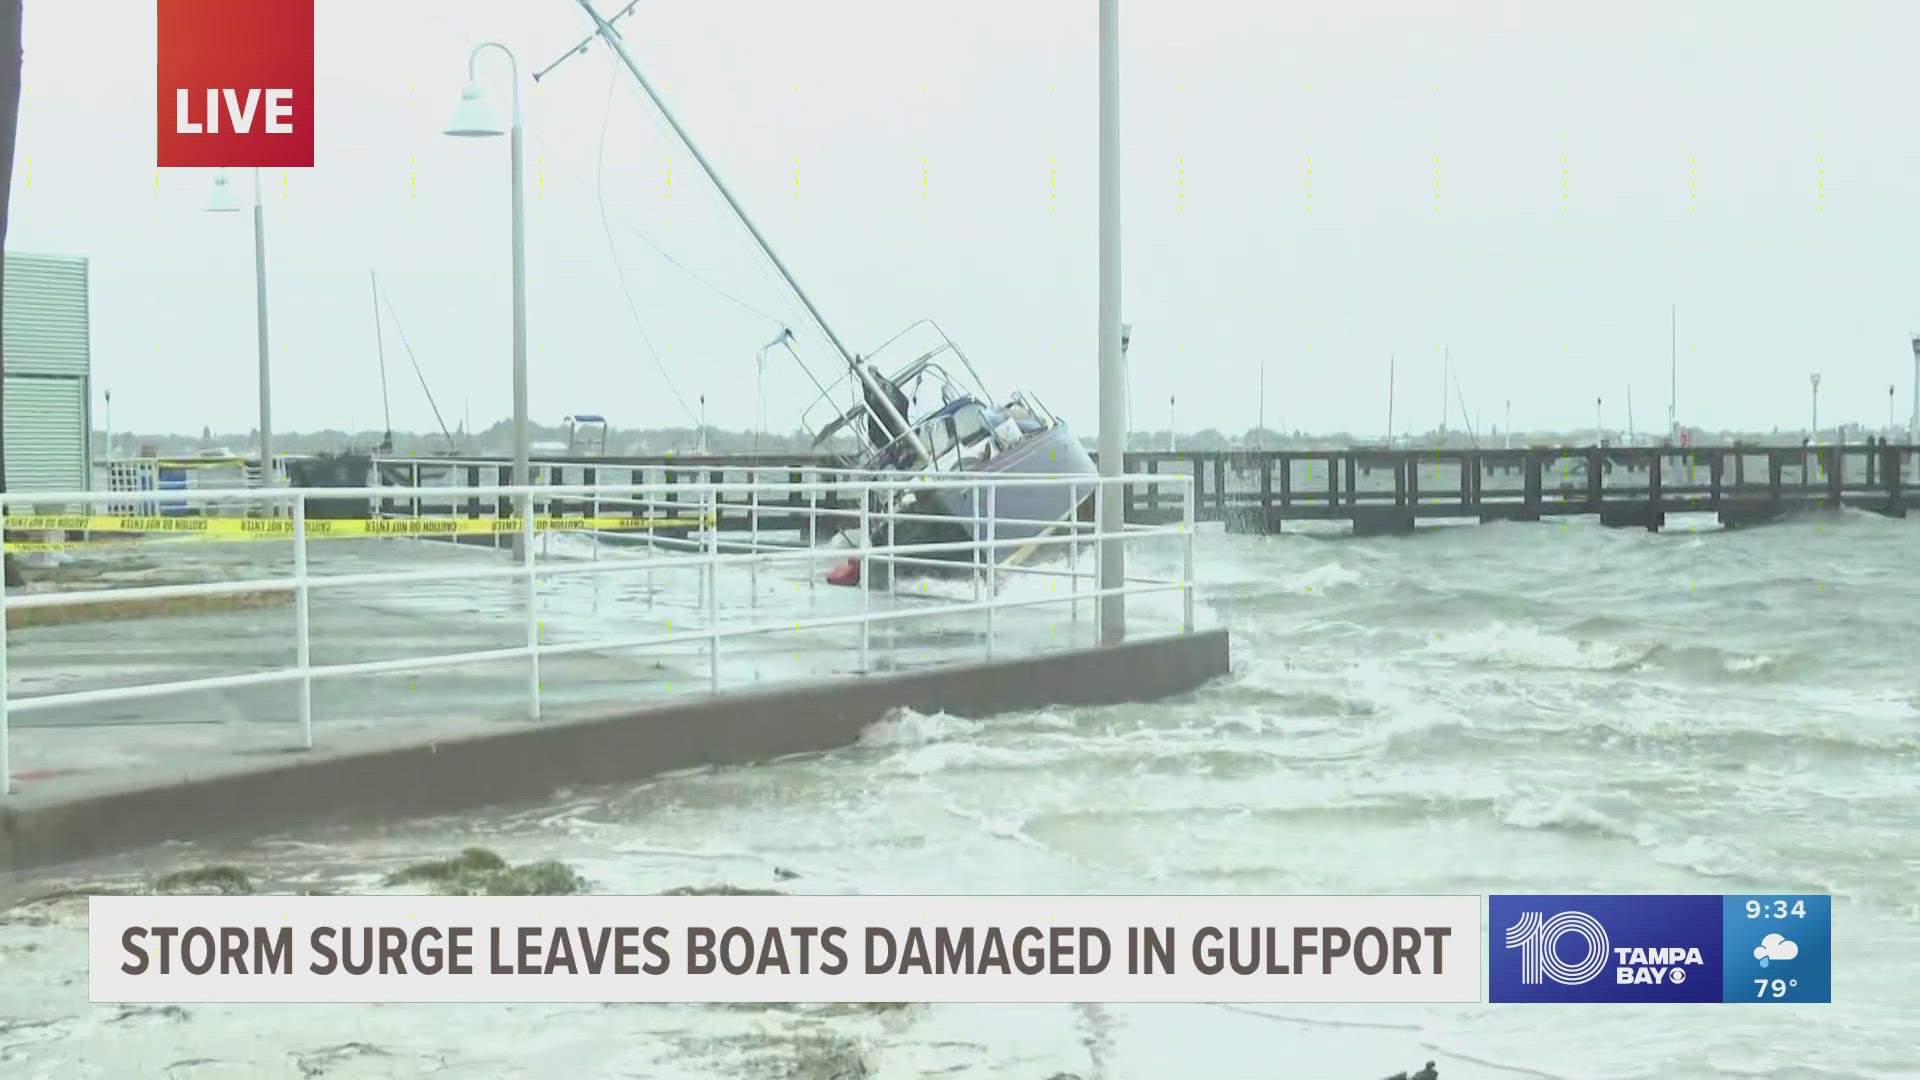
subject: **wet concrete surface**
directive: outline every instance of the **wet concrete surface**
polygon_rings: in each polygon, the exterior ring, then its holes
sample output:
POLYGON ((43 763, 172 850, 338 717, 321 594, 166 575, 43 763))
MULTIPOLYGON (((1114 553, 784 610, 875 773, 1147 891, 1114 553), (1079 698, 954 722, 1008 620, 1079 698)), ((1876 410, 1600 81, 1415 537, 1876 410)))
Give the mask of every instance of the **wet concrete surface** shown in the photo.
MULTIPOLYGON (((311 662, 314 666, 422 658, 417 668, 315 679, 312 695, 313 747, 333 753, 377 749, 589 715, 606 707, 713 693, 702 574, 694 568, 649 570, 631 561, 610 574, 541 574, 535 590, 539 641, 548 645, 670 634, 689 637, 661 644, 542 656, 538 666, 541 720, 529 720, 530 663, 524 657, 441 668, 425 661, 435 655, 518 647, 526 643, 524 585, 509 578, 476 578, 387 586, 317 587, 310 594, 311 662)), ((269 671, 296 663, 295 610, 288 605, 77 621, 15 628, 7 634, 15 799, 43 799, 262 767, 302 752, 298 682, 194 690, 153 697, 20 709, 22 697, 269 671)), ((861 612, 929 612, 928 616, 874 624, 867 634, 867 672, 889 672, 986 658, 986 613, 932 613, 943 603, 972 601, 979 593, 975 581, 901 581, 893 593, 826 586, 820 577, 845 552, 825 552, 810 565, 792 562, 730 567, 718 577, 713 625, 781 628, 720 642, 719 687, 724 692, 861 675, 861 628, 808 626, 809 621, 861 612)), ((167 544, 106 551, 37 575, 26 591, 271 578, 292 572, 289 544, 167 544)), ((310 570, 314 576, 388 570, 494 568, 512 565, 506 552, 426 541, 375 539, 312 544, 310 570)), ((1004 609, 993 617, 998 656, 1030 655, 1093 644, 1093 603, 1004 609)), ((536 561, 543 570, 645 556, 631 548, 598 549, 583 537, 560 535, 542 542, 536 561)), ((1135 622, 1163 633, 1179 611, 1176 594, 1137 598, 1135 622)), ((1001 595, 1025 599, 1070 594, 1071 582, 1027 577, 1008 580, 1001 595)))

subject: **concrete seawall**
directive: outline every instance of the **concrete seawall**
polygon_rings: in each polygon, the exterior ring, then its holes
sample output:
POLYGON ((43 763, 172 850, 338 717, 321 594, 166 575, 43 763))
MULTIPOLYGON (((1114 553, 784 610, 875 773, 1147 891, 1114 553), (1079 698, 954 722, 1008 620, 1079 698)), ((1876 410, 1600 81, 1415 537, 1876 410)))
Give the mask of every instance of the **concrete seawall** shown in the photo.
POLYGON ((441 813, 548 797, 555 789, 635 780, 686 767, 748 763, 851 745, 865 727, 898 706, 972 717, 1052 706, 1093 706, 1153 700, 1188 691, 1229 670, 1228 632, 1219 628, 1187 635, 1143 639, 1116 646, 788 686, 537 722, 487 725, 453 738, 344 752, 316 749, 267 765, 38 797, 20 793, 0 803, 0 871, 58 864, 170 840, 242 838, 309 822, 441 813))

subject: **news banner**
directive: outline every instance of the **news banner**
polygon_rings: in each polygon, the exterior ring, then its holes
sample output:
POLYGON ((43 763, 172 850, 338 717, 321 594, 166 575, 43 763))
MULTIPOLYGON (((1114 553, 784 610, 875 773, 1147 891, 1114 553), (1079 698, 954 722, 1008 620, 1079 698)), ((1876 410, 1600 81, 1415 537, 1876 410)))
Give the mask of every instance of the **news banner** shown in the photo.
POLYGON ((589 896, 535 897, 96 896, 90 899, 90 997, 97 1003, 340 1002, 1168 1002, 1656 1003, 1673 1002, 1825 1003, 1831 1000, 1831 900, 1825 895, 1547 895, 1336 897, 589 896))

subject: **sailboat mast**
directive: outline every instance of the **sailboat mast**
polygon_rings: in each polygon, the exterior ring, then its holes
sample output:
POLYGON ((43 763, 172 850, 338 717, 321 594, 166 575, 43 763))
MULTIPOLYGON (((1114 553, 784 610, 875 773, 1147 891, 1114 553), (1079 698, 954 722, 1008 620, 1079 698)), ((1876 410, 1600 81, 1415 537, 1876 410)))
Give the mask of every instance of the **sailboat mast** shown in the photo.
POLYGON ((1387 414, 1386 446, 1390 449, 1393 443, 1393 427, 1395 371, 1395 355, 1390 353, 1389 368, 1389 395, 1387 414))
POLYGON ((1670 440, 1677 440, 1677 304, 1670 309, 1670 393, 1668 435, 1670 440))
POLYGON ((370 280, 374 310, 374 321, 376 333, 376 345, 379 367, 383 409, 384 431, 387 447, 391 450, 392 431, 387 382, 385 370, 383 336, 379 311, 379 296, 377 284, 377 273, 370 269, 370 280))
POLYGON ((865 387, 869 400, 877 402, 929 468, 935 463, 925 446, 895 406, 889 395, 877 386, 869 370, 844 345, 690 138, 652 87, 626 49, 618 31, 594 9, 590 0, 576 0, 595 24, 598 35, 606 41, 713 185, 814 321, 865 387))

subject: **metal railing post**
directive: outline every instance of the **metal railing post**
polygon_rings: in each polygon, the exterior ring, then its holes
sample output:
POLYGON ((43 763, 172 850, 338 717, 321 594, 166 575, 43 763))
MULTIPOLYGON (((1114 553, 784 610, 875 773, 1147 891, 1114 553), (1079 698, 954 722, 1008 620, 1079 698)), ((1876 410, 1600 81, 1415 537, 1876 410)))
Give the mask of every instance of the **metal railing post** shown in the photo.
POLYGON ((1104 477, 1095 481, 1095 519, 1090 534, 1094 539, 1096 617, 1100 609, 1100 598, 1106 583, 1104 571, 1107 546, 1104 511, 1108 487, 1104 477))
MULTIPOLYGON (((597 488, 591 500, 591 515, 595 523, 593 528, 586 531, 591 546, 591 561, 598 563, 601 543, 597 535, 600 515, 600 498, 597 488)), ((593 613, 598 614, 600 605, 602 574, 596 572, 591 575, 593 583, 591 606, 593 613)))
POLYGON ((987 605, 987 632, 986 653, 989 660, 993 658, 997 624, 996 620, 998 603, 997 584, 997 556, 995 516, 997 485, 990 482, 986 488, 986 557, 987 605))
MULTIPOLYGON (((986 519, 983 515, 984 504, 982 497, 982 485, 975 485, 970 491, 969 505, 971 509, 968 525, 976 541, 980 536, 986 519)), ((973 601, 980 602, 983 583, 986 576, 984 570, 971 576, 973 601)), ((989 643, 989 657, 991 648, 989 643)))
POLYGON ((538 648, 540 629, 536 597, 537 585, 535 575, 535 509, 532 491, 530 486, 522 499, 522 575, 524 579, 525 625, 526 644, 529 651, 528 678, 528 718, 538 720, 541 713, 541 686, 538 648))
POLYGON ((862 595, 860 633, 860 669, 863 673, 870 670, 872 590, 872 577, 874 570, 872 555, 873 547, 871 540, 871 490, 863 487, 860 496, 859 541, 860 561, 860 581, 862 595))
MULTIPOLYGON (((819 470, 810 468, 801 473, 809 485, 808 496, 808 513, 805 527, 807 546, 811 549, 817 548, 819 540, 818 492, 811 486, 819 479, 819 470)), ((814 591, 819 573, 819 563, 810 560, 806 565, 809 593, 814 591)))
MULTIPOLYGON (((4 585, 0 585, 0 797, 11 793, 10 734, 10 687, 7 650, 8 624, 7 597, 4 585)), ((0 502, 0 521, 9 509, 0 502)))
POLYGON ((539 535, 540 547, 540 558, 552 558, 551 544, 558 525, 558 518, 564 513, 565 507, 563 502, 556 506, 551 500, 547 508, 547 516, 554 519, 550 524, 550 528, 540 531, 539 535))
POLYGON ((1183 633, 1190 634, 1194 631, 1194 577, 1196 532, 1193 508, 1194 499, 1182 499, 1186 506, 1184 517, 1184 553, 1181 591, 1183 606, 1183 633))
POLYGON ((1079 509, 1082 503, 1077 484, 1072 486, 1073 519, 1071 523, 1069 533, 1072 539, 1068 546, 1069 577, 1070 593, 1074 596, 1069 605, 1071 622, 1077 623, 1081 604, 1077 596, 1078 590, 1078 555, 1080 544, 1081 523, 1079 519, 1079 509))
POLYGON ((301 675, 299 690, 300 737, 303 750, 314 747, 312 679, 310 673, 311 661, 310 597, 306 526, 305 491, 295 491, 293 499, 293 536, 296 589, 295 593, 297 634, 297 662, 301 675))
MULTIPOLYGON (((647 607, 650 612, 654 606, 655 578, 654 563, 657 559, 660 548, 658 532, 659 526, 651 523, 657 516, 652 487, 647 487, 646 492, 645 515, 649 522, 647 530, 647 549, 648 555, 645 581, 647 597, 647 607)), ((644 468, 641 476, 644 484, 646 475, 644 468)), ((665 473, 663 468, 663 485, 665 473)))
POLYGON ((757 574, 760 553, 758 544, 759 522, 759 484, 761 480, 761 470, 756 466, 748 472, 753 485, 749 495, 750 537, 750 550, 753 556, 749 562, 750 609, 757 608, 757 574))
POLYGON ((718 623, 717 589, 718 529, 717 524, 718 490, 710 486, 706 501, 706 615, 709 643, 709 671, 711 692, 717 695, 720 690, 719 661, 720 637, 718 623))

